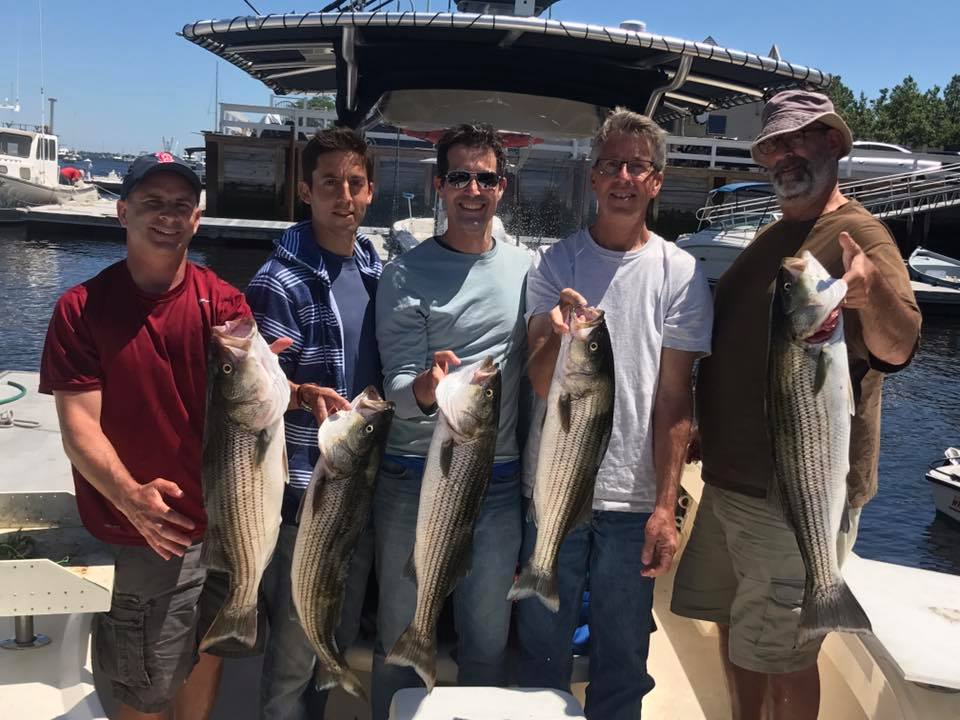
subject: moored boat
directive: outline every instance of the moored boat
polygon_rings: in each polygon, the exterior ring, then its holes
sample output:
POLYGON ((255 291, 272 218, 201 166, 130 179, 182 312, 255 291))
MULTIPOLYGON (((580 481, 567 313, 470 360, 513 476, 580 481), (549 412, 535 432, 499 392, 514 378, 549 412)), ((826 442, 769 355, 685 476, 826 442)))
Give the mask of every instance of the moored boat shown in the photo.
POLYGON ((83 202, 96 200, 98 196, 96 187, 88 184, 60 185, 56 136, 37 129, 30 129, 25 126, 13 127, 0 127, 0 208, 8 208, 40 205, 59 204, 76 201, 83 202))
POLYGON ((937 511, 946 517, 956 522, 960 522, 960 449, 953 447, 945 449, 944 457, 931 463, 925 477, 931 485, 931 489, 937 511))
POLYGON ((919 246, 911 254, 908 260, 908 265, 911 275, 918 280, 934 286, 945 287, 960 289, 960 260, 928 250, 919 246))

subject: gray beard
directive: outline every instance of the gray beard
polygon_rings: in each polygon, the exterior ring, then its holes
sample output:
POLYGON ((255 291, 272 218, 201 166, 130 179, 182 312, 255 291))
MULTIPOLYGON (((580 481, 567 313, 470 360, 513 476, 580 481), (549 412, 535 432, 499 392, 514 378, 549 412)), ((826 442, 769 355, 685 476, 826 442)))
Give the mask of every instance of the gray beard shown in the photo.
POLYGON ((784 180, 778 177, 776 173, 770 173, 771 182, 780 203, 811 199, 822 194, 831 183, 832 179, 829 169, 831 160, 827 158, 818 161, 802 160, 802 174, 800 178, 784 180))

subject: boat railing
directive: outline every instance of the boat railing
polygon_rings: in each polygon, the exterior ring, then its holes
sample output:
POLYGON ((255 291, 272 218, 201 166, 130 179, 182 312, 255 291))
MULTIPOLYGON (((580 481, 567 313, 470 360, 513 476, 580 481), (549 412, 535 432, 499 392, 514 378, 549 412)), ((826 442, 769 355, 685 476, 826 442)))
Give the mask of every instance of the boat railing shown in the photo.
MULTIPOLYGON (((841 192, 849 198, 857 200, 879 218, 903 217, 948 207, 960 206, 960 162, 930 170, 906 172, 869 179, 847 181, 840 184, 841 192)), ((777 203, 766 198, 701 207, 696 218, 724 226, 743 224, 745 219, 762 215, 779 210, 777 203)))

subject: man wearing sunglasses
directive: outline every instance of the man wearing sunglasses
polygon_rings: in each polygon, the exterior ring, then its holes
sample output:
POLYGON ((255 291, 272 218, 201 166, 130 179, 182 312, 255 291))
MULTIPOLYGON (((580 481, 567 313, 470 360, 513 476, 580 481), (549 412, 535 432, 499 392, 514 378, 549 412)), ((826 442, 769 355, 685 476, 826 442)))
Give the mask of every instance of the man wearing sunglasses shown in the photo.
POLYGON ((446 131, 437 145, 438 177, 433 181, 447 214, 447 231, 422 243, 385 266, 376 301, 376 330, 383 366, 385 396, 396 403, 396 412, 374 499, 377 574, 379 583, 378 639, 374 654, 372 712, 374 720, 386 720, 392 695, 401 688, 422 685, 412 668, 385 664, 385 656, 411 621, 416 604, 416 583, 404 570, 414 546, 421 479, 436 420, 435 392, 440 379, 455 366, 493 356, 502 373, 500 424, 493 474, 474 530, 471 572, 456 585, 453 595, 459 684, 499 686, 506 684, 505 655, 511 608, 506 596, 513 582, 520 543, 520 465, 516 435, 517 402, 524 359, 523 286, 530 259, 527 251, 493 238, 494 213, 506 187, 504 150, 498 134, 489 126, 462 125, 446 131))
MULTIPOLYGON (((646 666, 652 619, 654 578, 669 570, 676 547, 675 508, 680 472, 686 451, 692 415, 691 369, 696 358, 709 352, 712 314, 709 288, 693 257, 650 231, 646 225, 647 208, 661 188, 666 157, 666 133, 649 118, 619 107, 607 118, 594 139, 591 183, 599 206, 595 224, 550 247, 538 257, 528 276, 527 301, 529 376, 538 399, 524 460, 525 495, 532 498, 541 422, 562 335, 567 332, 566 311, 573 305, 593 305, 604 310, 614 355, 615 389, 613 429, 596 478, 590 521, 571 529, 561 545, 558 561, 559 610, 554 614, 535 597, 518 601, 517 613, 521 655, 518 678, 522 686, 569 689, 572 667, 571 640, 580 612, 583 593, 589 586, 590 674, 585 713, 592 720, 637 720, 644 695, 654 686, 646 666)), ((525 524, 521 559, 525 562, 536 544, 537 528, 529 519, 525 524)))
POLYGON ((921 319, 902 258, 888 230, 858 203, 843 196, 838 185, 838 160, 851 152, 851 132, 826 95, 795 90, 778 93, 764 107, 762 131, 752 146, 753 159, 768 171, 782 210, 782 219, 764 229, 721 278, 715 292, 716 314, 712 356, 700 364, 697 385, 697 409, 700 443, 692 443, 692 455, 702 454, 704 489, 694 528, 676 574, 672 607, 675 613, 720 624, 721 647, 735 718, 814 718, 818 715, 820 687, 817 660, 822 639, 794 648, 805 575, 794 532, 768 503, 766 490, 775 477, 763 395, 767 366, 769 311, 772 289, 782 259, 809 250, 834 277, 842 277, 849 287, 843 306, 844 329, 856 402, 851 431, 848 475, 849 531, 839 533, 838 553, 841 563, 855 541, 861 507, 876 493, 883 374, 905 368, 917 346, 921 319))

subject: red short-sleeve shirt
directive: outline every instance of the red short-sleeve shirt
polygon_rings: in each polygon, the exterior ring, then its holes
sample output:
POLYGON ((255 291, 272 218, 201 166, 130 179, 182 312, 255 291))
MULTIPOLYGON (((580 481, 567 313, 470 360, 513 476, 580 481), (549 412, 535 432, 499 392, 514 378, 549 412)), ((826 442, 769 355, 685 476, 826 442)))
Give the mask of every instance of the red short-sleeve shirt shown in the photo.
MULTIPOLYGON (((206 397, 207 351, 211 327, 250 313, 242 293, 205 268, 188 263, 182 284, 159 296, 145 294, 134 283, 124 260, 105 269, 97 276, 67 291, 58 301, 49 326, 41 360, 40 392, 102 390, 101 425, 125 466, 142 484, 159 477, 175 482, 185 494, 180 498, 165 497, 167 504, 197 523, 192 538, 201 539, 206 523, 201 490, 201 453, 206 397)), ((82 521, 92 534, 108 543, 145 546, 145 540, 118 510, 73 468, 77 501, 82 521)))

